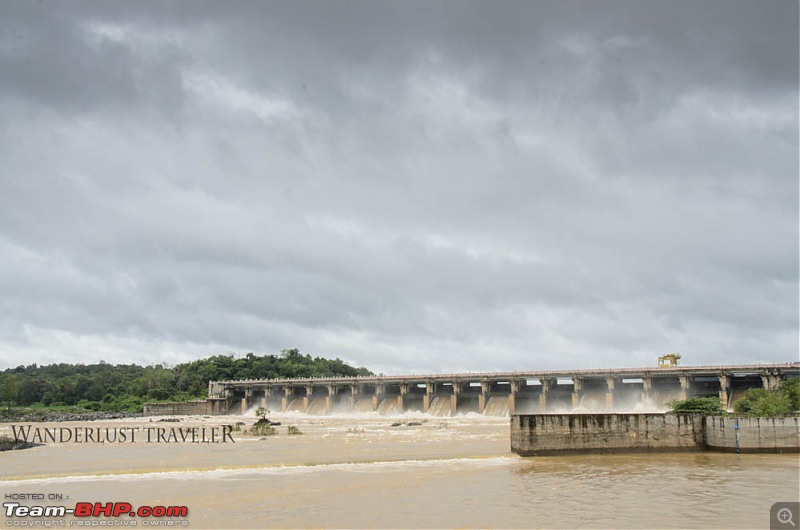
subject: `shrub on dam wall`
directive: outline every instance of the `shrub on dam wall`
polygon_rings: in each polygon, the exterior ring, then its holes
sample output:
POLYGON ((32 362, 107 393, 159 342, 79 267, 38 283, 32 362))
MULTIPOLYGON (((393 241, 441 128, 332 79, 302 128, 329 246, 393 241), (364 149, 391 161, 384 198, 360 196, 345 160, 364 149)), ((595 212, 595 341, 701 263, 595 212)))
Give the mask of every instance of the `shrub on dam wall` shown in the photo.
MULTIPOLYGON (((800 378, 793 378, 782 381, 778 388, 768 390, 761 388, 752 388, 747 390, 742 398, 735 403, 734 410, 738 414, 750 417, 772 418, 794 414, 800 412, 800 378)), ((719 399, 715 397, 693 397, 683 400, 673 400, 666 403, 672 413, 695 413, 710 416, 725 416, 726 412, 722 407, 719 399)))
POLYGON ((752 417, 778 417, 800 411, 800 378, 783 380, 777 389, 770 390, 760 389, 750 389, 746 391, 742 399, 735 404, 734 409, 737 413, 752 417))
POLYGON ((725 413, 721 405, 719 398, 715 397, 694 397, 683 400, 673 400, 667 403, 671 412, 680 413, 692 413, 708 415, 724 415, 725 413))

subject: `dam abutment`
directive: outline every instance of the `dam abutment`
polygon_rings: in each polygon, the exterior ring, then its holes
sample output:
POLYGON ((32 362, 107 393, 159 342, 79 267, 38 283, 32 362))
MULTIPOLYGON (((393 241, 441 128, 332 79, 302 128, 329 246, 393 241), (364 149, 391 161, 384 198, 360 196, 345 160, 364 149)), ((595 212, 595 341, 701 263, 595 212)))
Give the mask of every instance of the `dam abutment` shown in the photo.
POLYGON ((732 416, 707 416, 699 414, 618 414, 521 414, 511 416, 511 450, 522 456, 654 452, 717 451, 748 453, 800 453, 800 416, 773 418, 748 418, 732 416))

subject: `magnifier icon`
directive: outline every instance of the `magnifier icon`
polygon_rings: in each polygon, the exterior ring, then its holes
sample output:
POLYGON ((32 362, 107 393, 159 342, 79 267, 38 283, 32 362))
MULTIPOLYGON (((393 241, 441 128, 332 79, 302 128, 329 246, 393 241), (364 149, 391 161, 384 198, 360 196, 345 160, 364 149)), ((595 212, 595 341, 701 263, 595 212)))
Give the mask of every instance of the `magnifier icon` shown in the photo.
POLYGON ((796 526, 793 520, 792 513, 789 508, 781 508, 776 514, 778 521, 782 524, 791 524, 792 528, 796 526))

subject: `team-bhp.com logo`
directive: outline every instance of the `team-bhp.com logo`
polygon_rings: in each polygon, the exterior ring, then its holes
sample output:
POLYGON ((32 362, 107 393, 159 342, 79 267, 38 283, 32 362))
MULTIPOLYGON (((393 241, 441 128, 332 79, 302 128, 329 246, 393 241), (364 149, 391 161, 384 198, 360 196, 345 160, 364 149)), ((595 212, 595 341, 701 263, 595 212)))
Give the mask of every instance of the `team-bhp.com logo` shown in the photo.
MULTIPOLYGON (((188 516, 188 506, 141 506, 135 509, 130 503, 124 502, 93 503, 87 502, 77 502, 73 509, 65 506, 25 506, 15 502, 3 502, 5 517, 64 517, 69 515, 78 518, 91 518, 108 517, 117 518, 124 517, 154 518, 158 520, 149 522, 143 521, 143 525, 160 526, 157 521, 169 518, 184 518, 188 516)), ((83 520, 71 520, 70 525, 83 526, 83 520)), ((187 521, 181 521, 184 525, 187 521)))

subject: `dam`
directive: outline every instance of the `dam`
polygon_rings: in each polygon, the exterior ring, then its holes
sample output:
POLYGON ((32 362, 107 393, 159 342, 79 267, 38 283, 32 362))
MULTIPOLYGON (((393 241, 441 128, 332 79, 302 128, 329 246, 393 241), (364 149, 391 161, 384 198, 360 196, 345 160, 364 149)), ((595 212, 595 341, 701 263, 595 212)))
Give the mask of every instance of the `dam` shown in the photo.
POLYGON ((315 378, 209 381, 207 399, 182 403, 155 403, 145 405, 145 414, 242 414, 253 406, 262 406, 274 411, 295 411, 315 415, 372 411, 387 415, 416 411, 438 416, 472 413, 495 416, 578 411, 609 412, 639 410, 663 410, 667 401, 697 396, 718 396, 723 408, 730 410, 748 388, 774 389, 786 378, 800 377, 800 362, 763 364, 536 371, 315 378))

